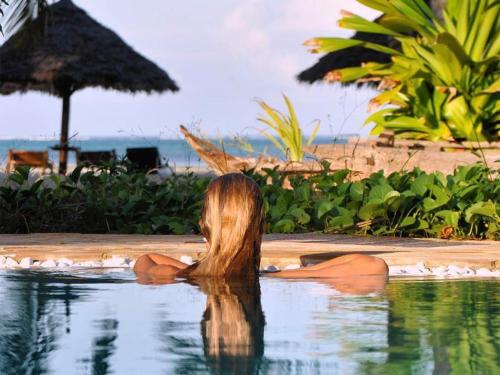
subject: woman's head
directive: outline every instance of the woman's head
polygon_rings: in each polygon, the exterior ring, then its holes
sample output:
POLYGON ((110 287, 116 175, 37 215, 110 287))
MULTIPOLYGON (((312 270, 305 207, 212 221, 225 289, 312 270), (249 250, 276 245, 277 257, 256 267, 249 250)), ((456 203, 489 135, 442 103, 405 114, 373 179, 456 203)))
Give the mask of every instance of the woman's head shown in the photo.
POLYGON ((250 178, 242 174, 232 173, 218 177, 211 182, 207 189, 200 224, 200 228, 208 243, 208 253, 206 258, 198 264, 191 274, 196 275, 223 276, 227 277, 238 276, 255 276, 258 272, 260 261, 260 250, 263 227, 263 202, 258 185, 250 178))

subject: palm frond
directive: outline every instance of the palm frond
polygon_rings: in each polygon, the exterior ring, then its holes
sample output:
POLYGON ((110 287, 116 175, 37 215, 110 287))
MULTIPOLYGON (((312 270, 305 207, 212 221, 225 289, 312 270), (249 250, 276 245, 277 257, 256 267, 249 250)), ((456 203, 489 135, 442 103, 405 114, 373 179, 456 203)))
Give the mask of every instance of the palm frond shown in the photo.
MULTIPOLYGON (((4 33, 8 36, 13 34, 28 21, 40 16, 44 18, 47 13, 48 5, 48 0, 0 0, 0 16, 2 17, 0 25, 0 33, 4 33)), ((41 22, 42 28, 45 22, 41 22)))
MULTIPOLYGON (((283 95, 287 110, 286 114, 278 110, 271 107, 262 101, 256 101, 264 111, 267 117, 258 117, 258 120, 263 123, 277 135, 275 136, 270 134, 264 130, 261 131, 261 134, 271 141, 290 161, 302 161, 303 157, 303 133, 295 110, 289 98, 285 95, 283 95)), ((319 123, 308 141, 312 142, 319 128, 319 123)))

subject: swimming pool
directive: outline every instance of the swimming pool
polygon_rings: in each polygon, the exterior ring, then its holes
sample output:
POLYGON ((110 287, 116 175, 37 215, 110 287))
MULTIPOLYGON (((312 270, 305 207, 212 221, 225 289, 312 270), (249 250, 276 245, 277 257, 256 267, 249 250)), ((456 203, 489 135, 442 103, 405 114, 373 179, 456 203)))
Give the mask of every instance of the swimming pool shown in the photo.
POLYGON ((500 283, 495 280, 418 280, 392 279, 385 285, 384 280, 363 279, 351 282, 338 280, 320 281, 288 281, 262 277, 259 284, 199 281, 197 285, 182 282, 168 285, 138 285, 131 272, 79 271, 57 273, 32 271, 0 271, 0 374, 48 373, 52 374, 205 374, 209 373, 234 374, 335 374, 368 373, 379 374, 478 373, 489 374, 498 373, 500 354, 500 283))

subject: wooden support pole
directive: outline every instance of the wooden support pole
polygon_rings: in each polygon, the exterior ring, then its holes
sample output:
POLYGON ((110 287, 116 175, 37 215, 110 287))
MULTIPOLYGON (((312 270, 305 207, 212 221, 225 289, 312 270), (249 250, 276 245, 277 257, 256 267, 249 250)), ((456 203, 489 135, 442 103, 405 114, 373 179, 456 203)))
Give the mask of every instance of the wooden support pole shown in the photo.
POLYGON ((68 148, 67 150, 68 144, 69 122, 70 100, 71 93, 65 93, 63 97, 62 120, 61 124, 60 147, 59 154, 60 158, 59 163, 59 174, 66 175, 67 168, 68 148))

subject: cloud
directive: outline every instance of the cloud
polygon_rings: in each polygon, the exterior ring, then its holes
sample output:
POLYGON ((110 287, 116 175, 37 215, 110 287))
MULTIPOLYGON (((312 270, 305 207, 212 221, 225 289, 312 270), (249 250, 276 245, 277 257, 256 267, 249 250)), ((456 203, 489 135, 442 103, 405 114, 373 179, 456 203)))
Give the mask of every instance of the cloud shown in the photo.
POLYGON ((336 25, 340 17, 340 10, 345 9, 368 19, 373 19, 378 13, 352 0, 342 1, 320 0, 312 0, 306 2, 302 0, 288 0, 284 9, 282 27, 288 30, 302 33, 304 32, 312 36, 322 33, 326 33, 329 35, 341 35, 346 36, 352 34, 353 31, 342 29, 336 25))
POLYGON ((353 0, 349 1, 314 0, 308 1, 298 0, 276 1, 271 2, 264 0, 249 0, 240 3, 229 9, 223 16, 222 26, 219 31, 223 39, 226 53, 236 59, 245 57, 249 68, 259 72, 271 73, 274 79, 288 80, 297 74, 301 67, 305 67, 317 58, 312 59, 301 46, 302 42, 311 37, 323 35, 348 36, 354 32, 339 28, 337 22, 340 16, 340 10, 344 8, 369 19, 374 18, 377 13, 361 5, 353 0))

